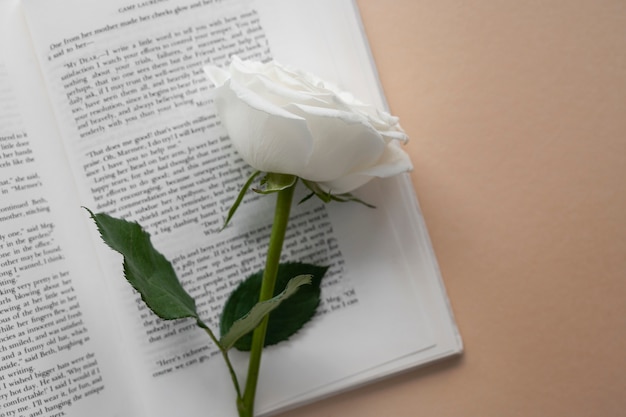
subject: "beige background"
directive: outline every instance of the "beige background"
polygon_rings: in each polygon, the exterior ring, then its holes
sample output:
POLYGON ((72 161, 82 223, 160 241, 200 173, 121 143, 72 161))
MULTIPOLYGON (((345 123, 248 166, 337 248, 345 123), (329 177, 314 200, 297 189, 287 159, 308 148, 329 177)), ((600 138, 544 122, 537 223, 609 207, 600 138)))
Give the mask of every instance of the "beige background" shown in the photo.
POLYGON ((454 0, 357 0, 392 113, 397 114, 412 139, 408 147, 416 167, 412 175, 466 348, 462 358, 421 369, 284 414, 281 417, 458 416, 626 416, 626 1, 590 0, 481 0, 465 2, 454 0))

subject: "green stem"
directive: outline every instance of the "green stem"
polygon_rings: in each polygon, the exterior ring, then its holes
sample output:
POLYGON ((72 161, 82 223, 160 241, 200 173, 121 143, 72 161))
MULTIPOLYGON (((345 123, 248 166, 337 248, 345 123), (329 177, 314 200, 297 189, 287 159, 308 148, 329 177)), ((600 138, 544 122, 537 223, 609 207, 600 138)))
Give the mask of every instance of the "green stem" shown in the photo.
POLYGON ((203 322, 199 319, 197 319, 197 325, 205 330, 205 331, 219 349, 226 364, 230 374, 237 395, 237 399, 238 403, 242 399, 240 387, 237 377, 229 357, 226 349, 224 349, 210 328, 203 322))
MULTIPOLYGON (((259 301, 264 301, 273 297, 280 258, 292 203, 295 184, 277 192, 277 198, 274 218, 260 293, 259 301)), ((254 331, 251 346, 248 372, 244 394, 242 399, 238 404, 239 413, 240 417, 253 417, 254 403, 263 347, 268 324, 269 316, 266 316, 254 331)))

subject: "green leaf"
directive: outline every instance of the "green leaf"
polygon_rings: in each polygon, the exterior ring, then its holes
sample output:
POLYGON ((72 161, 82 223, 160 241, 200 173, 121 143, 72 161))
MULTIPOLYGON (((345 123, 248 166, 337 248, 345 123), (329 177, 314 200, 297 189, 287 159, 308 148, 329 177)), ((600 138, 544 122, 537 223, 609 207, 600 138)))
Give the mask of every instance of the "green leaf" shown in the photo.
POLYGON ((247 192, 255 178, 262 172, 260 171, 254 171, 250 176, 240 191, 235 201, 229 211, 226 219, 222 227, 222 231, 226 227, 238 208, 244 197, 246 192, 247 192))
POLYGON ((148 307, 158 316, 163 319, 169 320, 189 317, 198 318, 194 299, 183 289, 170 262, 152 246, 149 234, 143 230, 139 224, 115 218, 103 213, 95 214, 87 209, 91 217, 95 222, 103 240, 110 247, 124 256, 123 266, 126 279, 137 290, 148 307))
POLYGON ((268 173, 261 181, 261 185, 265 187, 262 189, 252 189, 256 192, 262 194, 268 194, 276 192, 281 191, 295 185, 298 178, 297 176, 288 174, 268 173))
POLYGON ((282 302, 294 295, 300 286, 311 284, 312 276, 308 275, 300 275, 288 281, 286 288, 279 294, 268 300, 255 304, 249 312, 241 318, 234 322, 227 333, 221 338, 220 343, 223 348, 227 350, 231 348, 234 344, 239 339, 256 328, 265 316, 280 306, 282 302))
MULTIPOLYGON (((320 300, 320 287, 321 281, 328 268, 304 263, 285 263, 279 265, 274 295, 278 294, 284 289, 291 278, 301 275, 312 275, 311 285, 302 287, 270 314, 269 322, 264 346, 274 345, 289 338, 304 326, 314 315, 320 300)), ((261 270, 245 279, 231 294, 224 307, 220 322, 220 333, 223 335, 227 334, 234 322, 245 315, 258 301, 262 279, 263 271, 261 270)), ((234 347, 240 350, 249 351, 252 337, 251 331, 234 343, 234 347)))

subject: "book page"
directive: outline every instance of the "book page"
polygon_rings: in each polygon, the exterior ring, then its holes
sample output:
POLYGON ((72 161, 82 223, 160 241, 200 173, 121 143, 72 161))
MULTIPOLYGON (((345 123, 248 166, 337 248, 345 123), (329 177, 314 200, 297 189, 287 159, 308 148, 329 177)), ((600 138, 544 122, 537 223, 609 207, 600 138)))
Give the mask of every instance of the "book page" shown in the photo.
POLYGON ((85 415, 106 416, 133 409, 129 396, 120 389, 122 380, 116 372, 118 349, 105 341, 115 339, 114 330, 106 321, 107 316, 106 304, 98 295, 102 290, 97 264, 88 235, 73 223, 82 213, 65 163, 65 159, 37 66, 17 1, 1 1, 0 6, 0 176, 0 416, 81 416, 85 415))
MULTIPOLYGON (((25 3, 26 15, 82 203, 92 209, 139 222, 151 233, 155 246, 171 259, 183 285, 197 301, 202 318, 216 330, 221 306, 237 281, 262 267, 273 213, 273 198, 249 194, 229 227, 219 232, 225 216, 250 170, 233 150, 212 105, 210 88, 201 69, 204 64, 226 65, 232 56, 264 60, 274 57, 315 72, 382 105, 351 2, 169 0, 149 2, 110 1, 89 3, 73 0, 30 0, 25 3)), ((294 209, 282 259, 330 265, 324 284, 319 316, 288 343, 268 349, 264 358, 258 410, 270 410, 333 384, 436 345, 435 333, 428 323, 427 302, 417 297, 404 242, 397 238, 402 225, 393 221, 396 211, 416 217, 415 207, 377 181, 359 192, 379 208, 374 210, 355 204, 342 206, 310 201, 294 209), (398 206, 387 207, 396 197, 398 206)), ((206 415, 208 409, 220 416, 234 413, 234 393, 225 368, 206 336, 187 321, 161 322, 150 313, 122 278, 120 257, 100 243, 98 250, 113 297, 119 302, 123 340, 133 341, 128 353, 138 371, 141 393, 150 399, 148 410, 151 415, 206 415)), ((430 277, 425 288, 442 299, 431 252, 420 249, 419 259, 430 277)), ((232 359, 243 381, 246 355, 235 352, 232 359)), ((436 316, 447 314, 443 305, 436 305, 436 316)))

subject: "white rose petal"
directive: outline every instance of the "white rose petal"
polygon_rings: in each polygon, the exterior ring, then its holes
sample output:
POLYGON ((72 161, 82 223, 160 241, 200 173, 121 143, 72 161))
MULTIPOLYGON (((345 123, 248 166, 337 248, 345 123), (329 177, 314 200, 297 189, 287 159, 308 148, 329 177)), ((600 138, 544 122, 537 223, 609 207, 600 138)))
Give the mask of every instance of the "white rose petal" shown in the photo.
POLYGON ((325 190, 335 194, 347 193, 366 183, 374 177, 388 177, 413 169, 409 157, 396 143, 408 140, 396 118, 363 103, 346 93, 310 74, 290 69, 275 62, 263 63, 241 60, 235 57, 227 71, 210 65, 205 68, 206 75, 216 87, 214 101, 222 122, 237 150, 245 161, 258 171, 291 174, 316 183, 325 190))

